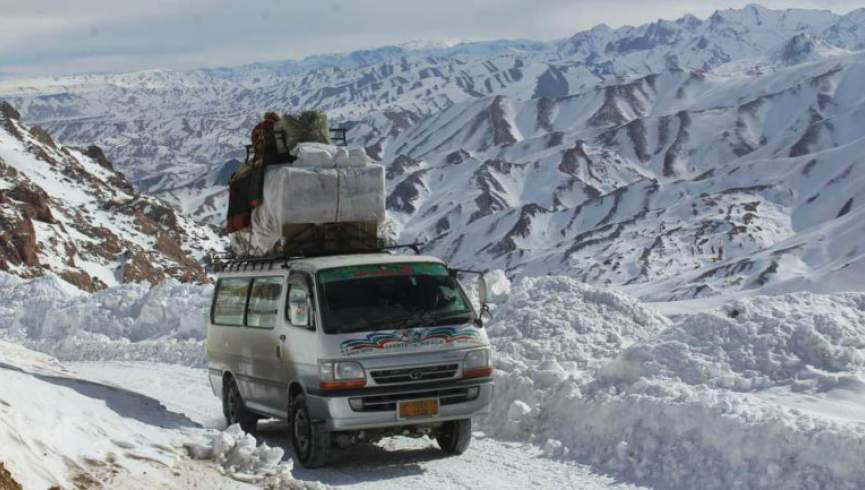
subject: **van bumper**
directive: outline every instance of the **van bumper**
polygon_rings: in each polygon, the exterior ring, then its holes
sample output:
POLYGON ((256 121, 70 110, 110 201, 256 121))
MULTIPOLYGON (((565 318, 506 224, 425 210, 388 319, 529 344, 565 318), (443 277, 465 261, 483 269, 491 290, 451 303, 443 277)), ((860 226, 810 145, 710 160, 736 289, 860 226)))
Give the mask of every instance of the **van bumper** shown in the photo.
POLYGON ((322 420, 329 431, 347 431, 393 427, 430 425, 451 420, 463 419, 488 413, 494 390, 492 378, 484 379, 459 380, 448 383, 441 383, 355 390, 343 392, 331 392, 310 391, 307 395, 307 406, 313 418, 322 420), (397 418, 396 403, 403 400, 439 398, 439 412, 436 416, 426 417, 397 418))

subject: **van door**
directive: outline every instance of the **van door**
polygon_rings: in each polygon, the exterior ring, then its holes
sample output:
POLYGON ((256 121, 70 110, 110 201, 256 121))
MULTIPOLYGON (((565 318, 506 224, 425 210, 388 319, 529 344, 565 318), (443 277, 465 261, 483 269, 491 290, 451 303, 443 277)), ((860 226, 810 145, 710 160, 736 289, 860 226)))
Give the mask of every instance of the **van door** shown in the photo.
POLYGON ((246 347, 243 352, 248 353, 244 360, 246 365, 245 373, 250 378, 252 389, 247 404, 254 410, 277 416, 282 413, 275 413, 275 401, 280 398, 282 393, 287 391, 286 380, 282 365, 281 330, 280 306, 283 302, 285 293, 285 279, 281 276, 272 276, 268 277, 257 277, 252 280, 246 314, 245 335, 246 347))
POLYGON ((299 381, 306 386, 314 381, 317 387, 318 371, 318 352, 316 312, 315 290, 312 280, 312 276, 308 273, 294 271, 289 277, 288 284, 289 288, 286 309, 286 327, 287 337, 284 348, 286 355, 284 359, 285 371, 289 381, 299 381))

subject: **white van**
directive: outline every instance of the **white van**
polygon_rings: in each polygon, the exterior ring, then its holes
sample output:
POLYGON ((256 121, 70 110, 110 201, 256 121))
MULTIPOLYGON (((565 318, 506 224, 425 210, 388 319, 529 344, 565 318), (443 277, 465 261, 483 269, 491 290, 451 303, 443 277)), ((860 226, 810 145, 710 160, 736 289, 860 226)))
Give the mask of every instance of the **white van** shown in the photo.
MULTIPOLYGON (((482 321, 453 273, 439 258, 378 253, 295 259, 233 261, 226 264, 219 273, 208 324, 207 348, 210 380, 214 393, 221 398, 227 424, 239 423, 245 431, 254 432, 258 419, 272 417, 288 420, 297 460, 307 468, 325 465, 330 449, 399 433, 435 437, 444 453, 460 454, 468 447, 471 436, 471 416, 487 413, 493 390, 490 346, 482 321)), ((481 277, 481 297, 487 294, 481 277)))

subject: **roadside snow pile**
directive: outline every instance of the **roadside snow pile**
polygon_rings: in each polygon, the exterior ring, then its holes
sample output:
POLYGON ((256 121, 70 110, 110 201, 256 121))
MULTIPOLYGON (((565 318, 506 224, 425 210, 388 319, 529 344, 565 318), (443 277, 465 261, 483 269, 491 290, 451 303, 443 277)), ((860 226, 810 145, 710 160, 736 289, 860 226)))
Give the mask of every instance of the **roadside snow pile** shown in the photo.
MULTIPOLYGON (((490 416, 484 424, 488 432, 499 437, 531 438, 546 399, 563 383, 576 383, 587 376, 588 372, 614 357, 635 341, 653 336, 669 326, 669 320, 629 297, 584 284, 568 277, 548 276, 522 279, 512 287, 510 296, 496 309, 494 321, 490 322, 488 330, 494 349, 497 371, 495 397, 490 416)), ((501 287, 503 298, 509 288, 501 287)))
POLYGON ((671 379, 688 384, 744 392, 761 390, 781 385, 788 386, 798 392, 822 391, 856 382, 858 373, 865 368, 865 294, 818 295, 799 293, 781 296, 753 298, 730 303, 719 312, 689 315, 658 337, 630 348, 617 360, 602 369, 598 378, 609 384, 631 384, 641 378, 671 379))
POLYGON ((177 440, 201 429, 184 415, 168 410, 155 399, 116 387, 88 381, 74 377, 53 358, 0 340, 0 453, 7 469, 24 488, 76 488, 84 485, 100 486, 120 471, 140 474, 156 467, 172 468, 182 452, 174 447, 177 440))
POLYGON ((242 431, 239 425, 235 424, 223 431, 214 433, 208 444, 186 444, 190 456, 196 459, 207 459, 216 462, 221 472, 241 482, 258 484, 265 488, 282 489, 322 489, 327 487, 319 483, 295 480, 292 475, 293 463, 290 459, 283 461, 284 449, 276 447, 272 448, 265 443, 258 445, 255 437, 242 431))
POLYGON ((204 365, 205 319, 213 286, 182 284, 172 279, 152 288, 139 284, 126 284, 91 294, 85 294, 66 286, 64 282, 52 275, 28 281, 1 274, 0 279, 0 337, 24 344, 32 349, 51 354, 60 359, 69 361, 124 360, 157 361, 199 366, 204 365))
MULTIPOLYGON (((504 389, 496 396, 510 405, 492 416, 507 418, 507 423, 490 422, 495 434, 526 437, 543 447, 547 455, 571 458, 640 482, 674 489, 781 488, 865 488, 865 360, 865 294, 818 295, 802 293, 773 297, 759 297, 732 303, 717 312, 686 315, 675 324, 652 335, 651 328, 635 329, 624 313, 641 307, 623 300, 618 308, 603 308, 611 302, 598 292, 573 293, 582 287, 567 287, 559 300, 530 302, 533 288, 550 294, 550 284, 540 281, 521 286, 506 306, 497 312, 496 334, 499 348, 516 354, 501 366, 504 389), (568 320, 577 325, 586 325, 594 317, 623 339, 628 332, 636 342, 611 361, 588 373, 571 373, 558 355, 539 356, 524 346, 539 343, 549 350, 557 337, 572 350, 580 345, 564 334, 568 329, 531 328, 536 315, 557 314, 551 304, 569 305, 580 321, 568 320), (508 339, 516 345, 510 349, 500 336, 505 324, 513 331, 536 337, 530 342, 515 334, 508 339)), ((595 353, 597 361, 613 353, 617 344, 589 334, 599 345, 583 351, 595 353)))

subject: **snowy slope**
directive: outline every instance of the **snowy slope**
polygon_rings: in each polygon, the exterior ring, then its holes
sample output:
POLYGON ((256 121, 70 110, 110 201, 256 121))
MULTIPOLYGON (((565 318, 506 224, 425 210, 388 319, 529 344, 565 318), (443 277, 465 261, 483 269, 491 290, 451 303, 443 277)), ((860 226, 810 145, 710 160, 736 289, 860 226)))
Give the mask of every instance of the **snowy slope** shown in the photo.
POLYGON ((586 282, 626 285, 638 294, 655 299, 680 299, 753 289, 794 290, 809 283, 827 290, 863 287, 855 280, 862 230, 857 224, 862 202, 862 151, 865 144, 865 100, 858 88, 865 77, 865 57, 860 53, 748 75, 721 71, 701 73, 673 70, 564 97, 524 101, 495 97, 457 105, 422 121, 386 142, 383 159, 390 162, 388 206, 403 241, 428 241, 427 251, 466 267, 479 263, 505 268, 512 275, 566 272, 586 282))
POLYGON ((17 112, 8 104, 0 103, 0 231, 0 269, 25 277, 55 274, 84 290, 92 291, 120 283, 146 281, 154 284, 169 276, 186 281, 206 281, 206 275, 198 261, 208 249, 221 246, 218 237, 210 227, 201 225, 178 213, 165 202, 134 191, 122 174, 115 170, 97 146, 80 149, 58 145, 42 128, 26 126, 18 118, 17 112))
POLYGON ((618 29, 600 26, 557 42, 506 41, 445 46, 409 45, 285 62, 180 72, 161 70, 1 82, 0 93, 20 104, 26 119, 47 125, 65 142, 99 141, 138 188, 151 190, 193 216, 219 224, 224 218, 227 178, 236 166, 251 125, 264 109, 321 109, 349 129, 350 138, 388 166, 390 236, 401 241, 427 240, 427 250, 463 266, 504 268, 511 276, 565 272, 589 283, 621 285, 645 299, 674 300, 750 291, 831 290, 858 288, 857 218, 862 200, 859 172, 865 113, 860 87, 865 77, 863 9, 842 16, 817 10, 772 10, 753 5, 741 9, 719 11, 705 20, 691 16, 618 29))
POLYGON ((565 96, 623 77, 632 78, 674 69, 707 71, 728 62, 772 57, 800 34, 830 50, 856 50, 865 45, 865 30, 856 23, 863 15, 861 9, 842 16, 826 11, 774 10, 751 6, 738 10, 719 11, 706 20, 690 16, 613 30, 603 25, 556 42, 500 41, 439 46, 397 46, 291 61, 179 72, 165 70, 1 81, 0 93, 21 108, 27 120, 44 125, 66 144, 97 143, 106 148, 110 156, 138 187, 162 190, 183 185, 232 158, 240 158, 248 130, 262 111, 277 108, 287 111, 315 108, 328 111, 332 118, 369 128, 358 135, 359 140, 372 146, 393 129, 400 130, 407 121, 439 112, 453 104, 496 94, 519 98, 565 96))
POLYGON ((837 217, 854 222, 859 210, 858 157, 865 132, 865 107, 858 88, 865 77, 865 31, 857 26, 862 10, 840 16, 827 11, 777 10, 748 5, 745 9, 720 11, 704 21, 691 16, 616 30, 601 26, 554 43, 510 41, 442 46, 403 46, 289 62, 186 72, 156 71, 5 82, 0 91, 20 103, 26 118, 54 128, 62 141, 99 140, 138 187, 150 189, 197 217, 220 223, 227 203, 225 185, 257 114, 266 109, 320 108, 349 126, 351 138, 388 165, 390 234, 403 241, 428 240, 428 251, 464 265, 505 268, 511 276, 564 271, 590 283, 628 285, 636 294, 653 299, 679 299, 764 288, 784 291, 819 283, 827 290, 854 287, 858 252, 848 246, 857 231, 831 221, 837 217))

